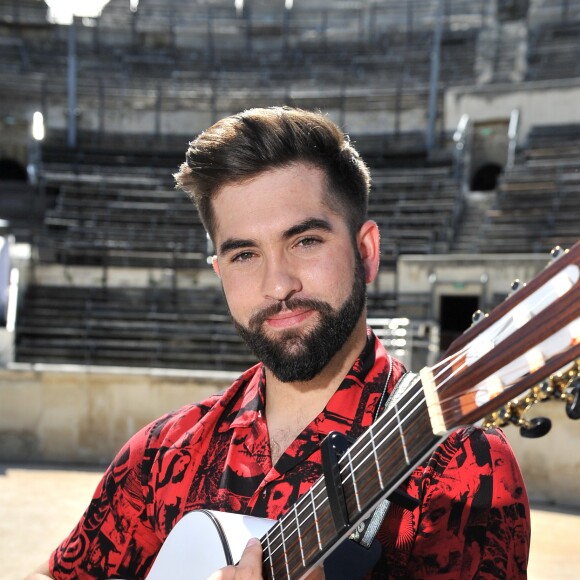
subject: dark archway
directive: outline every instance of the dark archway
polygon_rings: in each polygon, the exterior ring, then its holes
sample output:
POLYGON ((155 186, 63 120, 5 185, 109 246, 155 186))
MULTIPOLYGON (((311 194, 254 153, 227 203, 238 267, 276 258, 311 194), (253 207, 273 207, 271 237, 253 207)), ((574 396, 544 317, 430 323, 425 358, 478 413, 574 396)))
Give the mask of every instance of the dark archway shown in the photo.
POLYGON ((28 175, 25 167, 24 167, 18 162, 12 159, 6 158, 0 158, 0 180, 28 181, 28 175))
POLYGON ((471 325, 473 313, 479 308, 479 297, 470 295, 442 295, 440 299, 440 348, 443 353, 449 347, 451 343, 471 325))
POLYGON ((498 164, 494 163, 488 163, 481 166, 473 175, 470 187, 471 191, 489 191, 496 189, 498 178, 502 171, 502 167, 498 164))

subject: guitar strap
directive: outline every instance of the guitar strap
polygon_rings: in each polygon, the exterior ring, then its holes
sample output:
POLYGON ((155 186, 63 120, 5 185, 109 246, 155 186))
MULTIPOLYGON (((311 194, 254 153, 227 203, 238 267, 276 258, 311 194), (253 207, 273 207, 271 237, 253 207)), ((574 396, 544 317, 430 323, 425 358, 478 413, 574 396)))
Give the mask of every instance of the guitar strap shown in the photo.
MULTIPOLYGON (((386 516, 391 503, 395 503, 407 510, 412 510, 416 508, 419 503, 417 499, 411 496, 402 490, 398 489, 392 492, 389 498, 382 500, 375 509, 371 516, 359 524, 356 529, 348 538, 369 550, 386 516)), ((407 372, 402 375, 398 381, 389 397, 381 414, 381 408, 387 395, 387 390, 391 375, 392 369, 392 360, 388 354, 390 367, 387 379, 380 399, 374 414, 373 421, 376 421, 378 416, 385 413, 398 401, 404 397, 411 386, 415 381, 417 375, 411 372, 407 372)))

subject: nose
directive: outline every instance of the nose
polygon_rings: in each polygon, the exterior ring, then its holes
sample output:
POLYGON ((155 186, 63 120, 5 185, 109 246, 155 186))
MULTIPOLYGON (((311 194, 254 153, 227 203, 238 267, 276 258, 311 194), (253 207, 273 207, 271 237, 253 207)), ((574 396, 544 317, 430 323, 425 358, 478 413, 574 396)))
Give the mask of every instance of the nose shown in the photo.
POLYGON ((287 300, 302 289, 302 284, 297 272, 285 257, 272 257, 266 260, 266 266, 263 271, 263 275, 262 288, 264 297, 277 301, 283 301, 287 300))

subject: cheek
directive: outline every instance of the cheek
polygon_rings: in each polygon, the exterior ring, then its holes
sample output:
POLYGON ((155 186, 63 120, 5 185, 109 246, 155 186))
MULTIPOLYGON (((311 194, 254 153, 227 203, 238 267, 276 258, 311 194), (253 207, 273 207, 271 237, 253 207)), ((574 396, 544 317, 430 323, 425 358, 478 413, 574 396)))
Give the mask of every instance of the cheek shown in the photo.
POLYGON ((228 306, 233 317, 241 323, 248 319, 250 314, 255 307, 255 302, 258 296, 256 285, 243 277, 236 277, 222 276, 222 287, 228 306))
POLYGON ((354 271, 354 265, 348 254, 343 254, 338 260, 332 261, 327 261, 323 264, 319 264, 311 273, 305 286, 305 290, 314 297, 322 299, 334 306, 341 305, 350 294, 353 281, 354 271))

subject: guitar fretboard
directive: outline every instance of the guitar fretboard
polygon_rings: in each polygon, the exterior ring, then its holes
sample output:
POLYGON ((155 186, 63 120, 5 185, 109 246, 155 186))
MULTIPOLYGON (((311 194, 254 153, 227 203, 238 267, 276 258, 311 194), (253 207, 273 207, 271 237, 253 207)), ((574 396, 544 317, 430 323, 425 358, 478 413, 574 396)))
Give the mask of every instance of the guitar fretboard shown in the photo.
MULTIPOLYGON (((355 442, 339 460, 340 470, 351 532, 379 501, 391 493, 414 468, 443 438, 433 435, 424 395, 417 378, 414 383, 412 394, 395 403, 355 442)), ((277 522, 261 540, 264 550, 263 574, 265 578, 274 580, 299 578, 333 549, 347 533, 337 534, 328 496, 325 478, 321 477, 281 520, 277 522)))
POLYGON ((336 527, 330 505, 325 478, 321 478, 299 501, 262 539, 264 550, 264 577, 275 580, 300 578, 347 536, 381 499, 389 495, 426 455, 457 425, 474 422, 580 355, 580 242, 544 270, 531 282, 513 294, 484 319, 457 339, 436 366, 422 371, 424 390, 418 376, 403 389, 403 394, 348 450, 338 462, 348 521, 348 530, 336 527), (429 395, 430 418, 424 393, 429 395))

